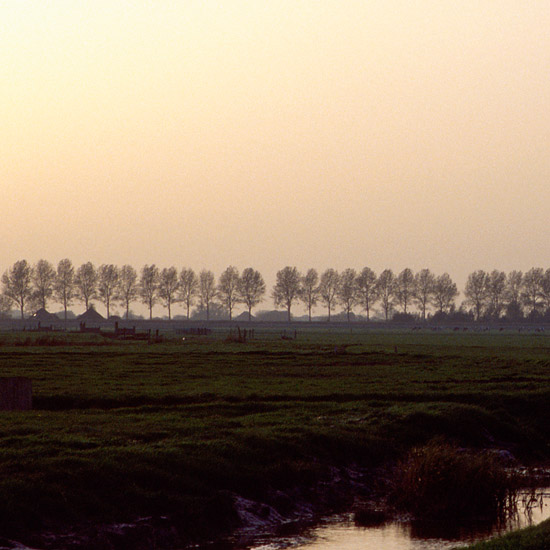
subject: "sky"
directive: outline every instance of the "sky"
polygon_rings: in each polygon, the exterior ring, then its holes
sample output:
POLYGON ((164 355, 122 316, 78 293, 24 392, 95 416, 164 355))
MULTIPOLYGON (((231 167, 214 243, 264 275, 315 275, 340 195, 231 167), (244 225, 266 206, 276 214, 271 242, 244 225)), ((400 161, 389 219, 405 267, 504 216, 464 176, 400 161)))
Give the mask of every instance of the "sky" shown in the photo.
POLYGON ((278 270, 289 264, 301 270, 368 266, 376 271, 429 268, 437 274, 448 272, 462 289, 468 274, 476 269, 527 270, 533 266, 550 267, 548 220, 550 197, 550 5, 547 1, 336 0, 126 1, 110 0, 5 0, 0 3, 0 168, 1 212, 0 272, 20 259, 103 263, 207 268, 218 274, 229 265, 258 268, 271 288, 278 270))

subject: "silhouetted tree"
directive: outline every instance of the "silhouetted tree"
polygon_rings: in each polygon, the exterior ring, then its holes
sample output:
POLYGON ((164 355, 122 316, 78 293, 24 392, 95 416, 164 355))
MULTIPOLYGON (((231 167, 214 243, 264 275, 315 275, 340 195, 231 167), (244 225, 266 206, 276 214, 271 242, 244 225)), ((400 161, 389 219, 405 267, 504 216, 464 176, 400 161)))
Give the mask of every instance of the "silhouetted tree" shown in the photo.
POLYGON ((107 318, 110 318, 110 307, 111 303, 116 297, 119 288, 119 270, 114 264, 102 264, 98 269, 98 278, 97 291, 100 299, 106 307, 107 318))
POLYGON ((550 311, 550 268, 545 271, 543 278, 541 282, 541 296, 546 312, 550 311))
POLYGON ((136 300, 139 295, 139 288, 137 272, 131 265, 126 264, 121 267, 119 277, 117 292, 117 300, 122 303, 125 309, 125 318, 128 319, 130 310, 130 304, 136 300))
POLYGON ((322 302, 326 305, 328 313, 328 322, 331 322, 331 312, 337 300, 340 282, 340 278, 338 273, 334 268, 330 268, 321 273, 319 288, 319 294, 322 302))
POLYGON ((11 310, 12 302, 14 301, 4 294, 0 294, 0 318, 8 318, 11 310))
POLYGON ((199 275, 199 288, 200 306, 206 313, 206 319, 210 320, 210 307, 214 301, 217 295, 217 290, 215 282, 215 277, 213 271, 202 269, 199 275))
POLYGON ((179 284, 179 300, 183 302, 186 305, 187 319, 190 319, 190 309, 198 292, 199 282, 195 272, 190 268, 183 268, 180 273, 179 284))
POLYGON ((350 322, 350 315, 358 300, 358 291, 356 282, 357 274, 355 270, 351 268, 347 268, 339 275, 339 283, 337 291, 338 302, 343 306, 347 317, 347 321, 350 322))
POLYGON ((319 290, 318 285, 319 279, 318 272, 312 268, 307 271, 306 275, 302 277, 300 299, 306 306, 308 311, 308 318, 310 323, 312 319, 312 309, 317 303, 319 295, 319 290))
POLYGON ((275 306, 282 306, 286 307, 288 321, 291 322, 291 308, 293 303, 300 297, 301 289, 301 275, 296 267, 287 266, 276 273, 276 282, 273 288, 272 295, 275 306))
POLYGON ((366 311, 367 321, 370 320, 370 310, 376 302, 378 298, 377 276, 373 270, 368 267, 364 267, 360 274, 358 275, 356 283, 357 282, 358 300, 364 310, 366 311))
POLYGON ((139 285, 139 292, 142 303, 146 304, 149 310, 149 319, 152 320, 152 313, 154 305, 157 303, 158 295, 159 271, 155 264, 149 265, 146 264, 141 271, 139 285))
POLYGON ((171 307, 173 303, 177 301, 177 292, 179 288, 179 282, 178 273, 176 267, 173 266, 169 268, 163 268, 160 272, 158 282, 158 294, 168 311, 168 317, 171 321, 171 307))
POLYGON ((434 281, 433 290, 431 298, 432 303, 440 314, 448 314, 453 308, 455 304, 455 300, 459 293, 456 285, 448 274, 446 273, 436 277, 434 281))
POLYGON ((13 301, 19 307, 21 315, 21 319, 24 319, 27 302, 32 298, 32 269, 25 259, 16 262, 11 268, 4 273, 2 277, 3 289, 3 294, 13 301))
POLYGON ((486 283, 487 297, 487 314, 495 319, 499 319, 501 315, 505 302, 506 282, 506 274, 502 271, 494 270, 489 274, 488 273, 486 283))
POLYGON ((55 281, 54 282, 54 292, 58 302, 63 305, 65 323, 67 320, 67 314, 68 306, 71 304, 74 297, 74 281, 75 277, 74 268, 71 261, 68 259, 61 259, 58 264, 55 281))
POLYGON ((506 278, 506 283, 505 296, 507 312, 507 316, 509 316, 509 309, 513 310, 516 315, 521 309, 521 296, 523 284, 523 273, 520 271, 510 271, 506 278))
POLYGON ((526 272, 523 278, 523 287, 521 296, 522 302, 527 309, 532 317, 535 313, 540 313, 542 308, 542 287, 544 276, 544 272, 543 268, 533 268, 526 272))
POLYGON ((47 302, 52 297, 54 289, 54 284, 56 276, 56 272, 52 264, 48 260, 41 259, 36 264, 32 270, 33 298, 33 302, 36 308, 42 308, 47 309, 47 302))
POLYGON ((411 268, 406 268, 400 272, 396 279, 394 294, 397 301, 401 307, 404 314, 408 314, 408 307, 411 303, 415 294, 415 278, 411 268))
POLYGON ((414 288, 414 298, 419 309, 423 320, 425 320, 428 306, 431 302, 434 294, 435 276, 429 269, 423 269, 415 275, 414 288))
POLYGON ((238 290, 239 280, 239 273, 236 267, 232 266, 228 266, 220 276, 217 291, 220 301, 228 312, 230 322, 232 319, 233 309, 239 301, 239 294, 238 290))
POLYGON ((385 320, 388 321, 394 306, 395 287, 396 281, 395 275, 391 269, 385 269, 380 275, 377 280, 377 288, 378 294, 382 307, 385 316, 385 320))
POLYGON ((251 315, 252 308, 259 304, 263 300, 263 296, 266 291, 266 286, 263 278, 259 271, 249 268, 244 269, 238 282, 238 293, 240 301, 245 304, 248 310, 249 321, 251 321, 252 313, 251 315))
POLYGON ((75 287, 78 299, 84 303, 87 312, 90 306, 90 301, 96 297, 97 281, 97 273, 95 267, 91 262, 84 263, 77 269, 75 277, 75 287))
POLYGON ((488 296, 487 287, 488 274, 481 269, 469 274, 466 284, 464 294, 466 298, 465 303, 473 308, 475 318, 476 322, 480 319, 487 305, 488 296))

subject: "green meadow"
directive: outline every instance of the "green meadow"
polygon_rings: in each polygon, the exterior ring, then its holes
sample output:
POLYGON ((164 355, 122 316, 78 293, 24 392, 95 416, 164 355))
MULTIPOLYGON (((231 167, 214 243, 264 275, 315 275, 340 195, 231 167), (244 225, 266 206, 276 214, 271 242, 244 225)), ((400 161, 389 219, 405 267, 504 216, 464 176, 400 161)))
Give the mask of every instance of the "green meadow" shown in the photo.
POLYGON ((492 540, 478 543, 469 547, 470 550, 545 550, 550 548, 550 521, 547 520, 539 525, 521 530, 492 540))
POLYGON ((305 487, 327 478, 331 465, 375 466, 397 459, 412 447, 440 435, 463 446, 507 448, 524 463, 542 461, 550 456, 550 337, 543 333, 493 332, 337 330, 299 329, 296 339, 282 339, 280 331, 257 328, 254 339, 244 343, 229 342, 225 331, 205 337, 178 337, 167 333, 164 343, 114 342, 95 335, 8 333, 0 335, 1 376, 25 376, 33 380, 33 411, 0 413, 0 534, 14 536, 90 521, 124 521, 148 515, 176 514, 183 530, 199 532, 204 518, 209 518, 209 532, 231 528, 228 492, 262 500, 273 489, 305 487))

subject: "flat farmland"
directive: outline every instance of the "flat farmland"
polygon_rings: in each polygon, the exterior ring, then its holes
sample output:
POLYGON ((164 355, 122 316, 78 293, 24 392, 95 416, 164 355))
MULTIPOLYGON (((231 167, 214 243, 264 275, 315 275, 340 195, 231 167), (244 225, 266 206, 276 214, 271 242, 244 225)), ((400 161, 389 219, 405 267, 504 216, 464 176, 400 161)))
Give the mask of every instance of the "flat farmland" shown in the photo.
POLYGON ((0 336, 0 363, 2 376, 24 376, 33 380, 33 411, 0 412, 0 534, 18 536, 90 521, 128 521, 139 516, 177 514, 183 529, 200 531, 201 517, 217 517, 209 526, 210 532, 230 528, 231 511, 223 495, 234 494, 261 500, 276 490, 310 486, 326 478, 330 466, 375 466, 394 460, 412 447, 440 435, 463 446, 505 448, 523 461, 543 461, 550 455, 550 337, 544 333, 425 331, 328 330, 299 328, 296 339, 282 339, 279 330, 256 330, 253 339, 243 343, 228 341, 226 332, 183 340, 167 333, 164 343, 115 342, 95 336, 6 333, 0 336))

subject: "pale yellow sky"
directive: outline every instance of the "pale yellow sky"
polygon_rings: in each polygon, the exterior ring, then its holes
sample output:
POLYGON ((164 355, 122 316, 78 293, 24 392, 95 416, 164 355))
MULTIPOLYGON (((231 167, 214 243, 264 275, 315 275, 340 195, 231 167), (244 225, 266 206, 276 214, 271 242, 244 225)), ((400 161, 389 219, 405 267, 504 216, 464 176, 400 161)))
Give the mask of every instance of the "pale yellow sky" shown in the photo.
POLYGON ((7 0, 0 3, 0 188, 2 192, 0 272, 19 259, 105 263, 210 268, 218 275, 228 265, 259 268, 271 287, 276 271, 285 266, 385 269, 430 268, 437 273, 448 271, 462 287, 467 274, 476 269, 549 267, 548 211, 550 202, 550 4, 546 0, 384 1, 215 1, 7 0))

